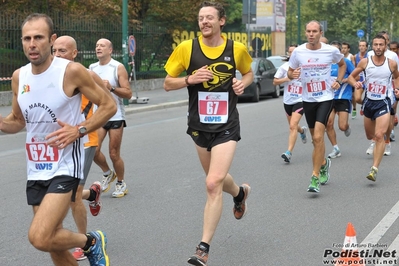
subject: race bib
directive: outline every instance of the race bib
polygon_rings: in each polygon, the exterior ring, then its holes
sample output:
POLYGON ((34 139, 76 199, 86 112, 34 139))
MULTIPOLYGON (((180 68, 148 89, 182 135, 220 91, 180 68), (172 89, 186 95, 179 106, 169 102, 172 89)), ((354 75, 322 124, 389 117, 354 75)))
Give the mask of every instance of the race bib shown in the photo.
POLYGON ((51 147, 44 143, 28 143, 27 142, 26 147, 28 158, 28 160, 35 162, 54 162, 58 161, 59 157, 58 149, 53 149, 55 148, 51 147))
POLYGON ((373 83, 369 83, 368 86, 368 92, 375 94, 384 95, 386 94, 387 86, 386 86, 382 84, 373 83))
POLYGON ((288 93, 292 94, 296 94, 301 95, 302 93, 302 87, 300 82, 295 83, 289 84, 287 89, 288 93))
POLYGON ((198 110, 200 118, 200 123, 211 124, 222 124, 228 122, 228 103, 229 97, 228 92, 204 92, 200 91, 198 94, 198 110))
POLYGON ((58 162, 60 158, 62 151, 47 145, 47 140, 45 140, 45 136, 39 135, 32 135, 27 138, 25 147, 27 156, 28 166, 31 169, 35 169, 35 171, 48 171, 52 172, 56 170, 58 166, 58 162))
POLYGON ((307 90, 309 93, 320 92, 325 91, 326 89, 326 83, 323 79, 323 81, 311 81, 306 83, 307 90))

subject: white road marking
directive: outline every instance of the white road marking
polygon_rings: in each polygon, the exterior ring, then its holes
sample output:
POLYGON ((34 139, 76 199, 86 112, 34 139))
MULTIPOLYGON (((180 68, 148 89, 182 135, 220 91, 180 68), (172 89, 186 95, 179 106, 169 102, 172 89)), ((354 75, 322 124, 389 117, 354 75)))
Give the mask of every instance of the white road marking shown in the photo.
MULTIPOLYGON (((370 249, 368 244, 373 245, 377 245, 379 241, 389 229, 399 216, 399 200, 370 233, 366 237, 360 244, 359 252, 361 250, 370 249)), ((387 251, 391 251, 395 250, 399 251, 399 234, 388 248, 387 251)), ((388 260, 388 259, 392 260, 392 258, 380 258, 378 265, 388 265, 383 262, 388 260)))

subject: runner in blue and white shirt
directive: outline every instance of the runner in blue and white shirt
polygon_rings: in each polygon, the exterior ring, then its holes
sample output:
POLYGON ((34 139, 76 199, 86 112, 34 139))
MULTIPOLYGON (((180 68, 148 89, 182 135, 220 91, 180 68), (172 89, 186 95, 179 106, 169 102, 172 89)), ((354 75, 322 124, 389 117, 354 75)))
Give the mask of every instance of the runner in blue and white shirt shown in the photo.
MULTIPOLYGON (((351 111, 352 104, 351 104, 353 88, 351 85, 347 83, 347 78, 355 68, 353 64, 349 59, 344 57, 344 59, 346 66, 346 70, 342 84, 339 89, 335 91, 334 96, 333 104, 333 108, 330 114, 326 129, 327 135, 333 147, 332 151, 327 157, 332 158, 340 157, 341 153, 337 143, 336 133, 334 127, 335 115, 338 114, 338 126, 340 130, 344 132, 347 137, 351 134, 351 129, 348 122, 349 114, 351 111)), ((331 70, 331 78, 336 79, 338 75, 338 65, 333 63, 331 70)), ((330 44, 336 47, 341 50, 341 45, 338 41, 334 41, 330 44)))

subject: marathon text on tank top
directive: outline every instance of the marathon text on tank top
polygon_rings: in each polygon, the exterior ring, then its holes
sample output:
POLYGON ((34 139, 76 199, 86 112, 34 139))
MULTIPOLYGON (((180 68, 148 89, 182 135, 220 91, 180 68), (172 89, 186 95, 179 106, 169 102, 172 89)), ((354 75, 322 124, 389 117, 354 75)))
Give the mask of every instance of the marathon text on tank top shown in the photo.
MULTIPOLYGON (((232 88, 232 81, 235 76, 236 69, 233 51, 233 41, 228 39, 225 48, 221 55, 215 59, 208 58, 202 50, 198 39, 193 40, 192 52, 190 60, 190 64, 187 70, 187 74, 192 75, 198 69, 206 65, 213 74, 213 79, 207 82, 200 84, 196 84, 188 87, 189 97, 189 106, 188 125, 195 129, 210 132, 218 132, 232 127, 236 119, 238 124, 238 113, 236 107, 237 97, 232 88)), ((207 49, 213 49, 208 47, 207 49)))
POLYGON ((384 64, 377 66, 373 63, 372 56, 369 56, 367 65, 365 71, 365 79, 366 97, 371 100, 381 100, 385 99, 388 95, 388 90, 390 89, 392 72, 389 66, 389 60, 391 59, 385 58, 384 64))
POLYGON ((65 175, 82 179, 83 175, 84 151, 83 142, 79 137, 75 142, 60 150, 49 146, 45 137, 49 134, 61 128, 56 121, 59 120, 71 125, 77 125, 82 122, 84 118, 80 111, 81 105, 81 93, 69 97, 65 94, 63 89, 63 85, 65 70, 70 61, 60 58, 54 57, 51 66, 44 72, 37 75, 32 74, 31 64, 28 64, 20 69, 18 95, 18 102, 25 119, 27 132, 26 139, 26 147, 27 169, 28 180, 47 180, 59 175, 65 175))

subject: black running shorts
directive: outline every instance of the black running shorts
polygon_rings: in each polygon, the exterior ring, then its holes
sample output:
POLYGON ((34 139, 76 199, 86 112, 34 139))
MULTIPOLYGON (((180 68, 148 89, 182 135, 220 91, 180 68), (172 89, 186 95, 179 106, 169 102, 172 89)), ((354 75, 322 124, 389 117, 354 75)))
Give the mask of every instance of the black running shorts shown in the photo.
POLYGON ((286 115, 291 116, 293 115, 291 114, 295 112, 301 115, 303 115, 303 103, 301 102, 293 104, 292 105, 284 104, 284 109, 286 113, 286 115))
POLYGON ((107 131, 111 129, 117 129, 123 127, 121 126, 126 127, 126 121, 124 120, 120 120, 116 121, 109 121, 102 127, 107 131))
POLYGON ((61 176, 56 176, 49 180, 27 180, 26 192, 28 205, 32 205, 36 206, 40 205, 45 195, 49 193, 68 193, 72 190, 71 201, 75 203, 75 197, 77 188, 79 184, 80 179, 69 176, 63 175, 59 175, 61 176))
POLYGON ((347 99, 334 99, 333 102, 333 107, 336 113, 337 112, 345 112, 350 113, 351 111, 351 101, 347 99))
POLYGON ((303 105, 305 117, 309 128, 314 128, 316 122, 320 122, 326 126, 330 114, 332 110, 333 104, 333 100, 327 100, 329 101, 317 102, 303 102, 303 105))
POLYGON ((241 139, 240 132, 240 126, 238 123, 238 125, 230 129, 215 133, 206 132, 195 130, 189 127, 188 128, 186 132, 186 133, 190 135, 194 142, 199 146, 205 148, 209 151, 211 151, 212 147, 216 146, 216 145, 220 144, 233 140, 237 142, 241 139))

